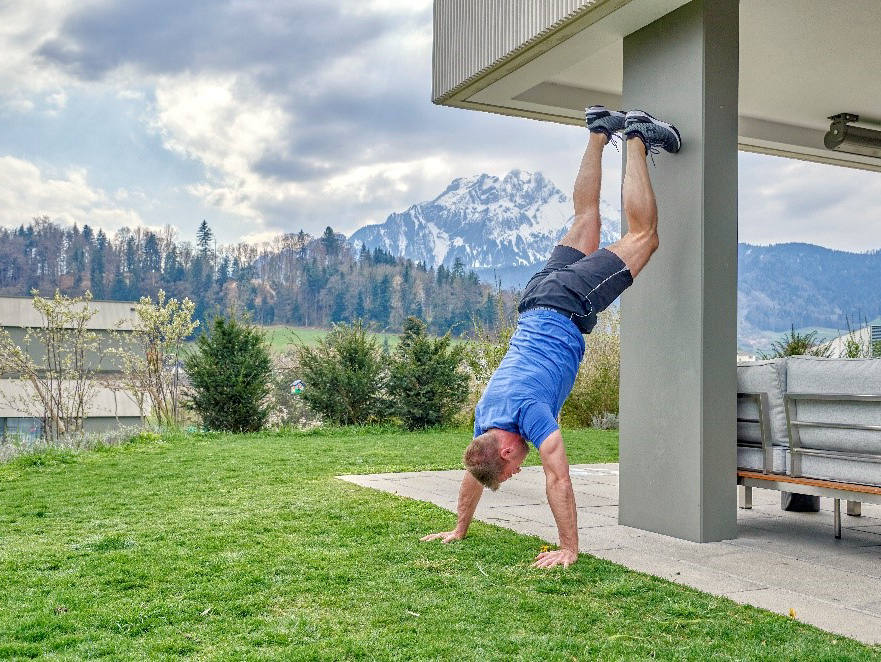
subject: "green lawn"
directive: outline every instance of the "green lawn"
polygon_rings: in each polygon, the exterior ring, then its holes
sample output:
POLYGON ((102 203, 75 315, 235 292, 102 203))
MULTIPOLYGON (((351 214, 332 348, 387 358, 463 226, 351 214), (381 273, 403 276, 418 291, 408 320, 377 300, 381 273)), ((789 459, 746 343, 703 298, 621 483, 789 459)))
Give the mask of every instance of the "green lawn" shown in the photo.
MULTIPOLYGON (((627 570, 585 555, 569 570, 539 571, 528 566, 542 541, 476 522, 467 540, 449 545, 418 543, 420 535, 453 526, 453 515, 435 506, 369 490, 333 478, 338 474, 456 467, 468 435, 465 430, 414 434, 370 429, 275 435, 141 439, 125 446, 75 455, 23 457, 0 468, 0 658, 109 659, 337 660, 341 659, 558 660, 588 659, 877 660, 881 650, 831 635, 789 619, 627 570)), ((566 436, 572 462, 613 461, 618 456, 615 432, 571 431, 566 436)))

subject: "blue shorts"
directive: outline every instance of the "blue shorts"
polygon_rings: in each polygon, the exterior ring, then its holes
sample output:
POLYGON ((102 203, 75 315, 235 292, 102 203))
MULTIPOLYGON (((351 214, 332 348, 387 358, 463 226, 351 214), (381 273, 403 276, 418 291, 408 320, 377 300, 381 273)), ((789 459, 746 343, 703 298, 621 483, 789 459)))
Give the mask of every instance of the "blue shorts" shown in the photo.
POLYGON ((619 256, 604 248, 600 249, 588 256, 573 247, 556 245, 545 267, 531 278, 525 289, 518 309, 520 313, 533 308, 551 308, 569 317, 583 334, 590 333, 597 321, 597 314, 607 308, 633 281, 631 273, 619 256))

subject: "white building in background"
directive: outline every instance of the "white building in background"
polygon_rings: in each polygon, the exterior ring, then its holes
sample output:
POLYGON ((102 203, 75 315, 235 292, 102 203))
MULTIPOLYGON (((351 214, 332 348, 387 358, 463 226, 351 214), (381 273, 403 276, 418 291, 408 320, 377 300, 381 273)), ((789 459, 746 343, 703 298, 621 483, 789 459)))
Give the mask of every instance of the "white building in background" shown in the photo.
MULTIPOLYGON (((86 361, 94 363, 97 381, 87 411, 85 432, 98 433, 111 431, 121 426, 139 425, 141 421, 141 412, 135 399, 129 392, 116 386, 112 388, 106 384, 118 383, 119 366, 107 357, 99 363, 97 356, 87 356, 86 361)), ((6 437, 32 438, 42 436, 43 422, 39 412, 23 404, 33 399, 32 387, 14 375, 3 372, 0 376, 0 444, 6 437)), ((25 348, 24 339, 28 328, 36 328, 42 326, 42 318, 34 308, 30 297, 0 297, 0 328, 9 333, 15 343, 27 350, 38 365, 45 359, 40 354, 41 348, 35 345, 25 348)), ((123 332, 132 331, 134 319, 134 302, 94 301, 89 304, 98 311, 86 325, 104 339, 108 339, 113 329, 123 332)))
POLYGON ((846 357, 849 342, 856 342, 859 347, 859 356, 881 358, 881 324, 870 324, 833 339, 822 346, 829 350, 828 355, 832 357, 846 357))

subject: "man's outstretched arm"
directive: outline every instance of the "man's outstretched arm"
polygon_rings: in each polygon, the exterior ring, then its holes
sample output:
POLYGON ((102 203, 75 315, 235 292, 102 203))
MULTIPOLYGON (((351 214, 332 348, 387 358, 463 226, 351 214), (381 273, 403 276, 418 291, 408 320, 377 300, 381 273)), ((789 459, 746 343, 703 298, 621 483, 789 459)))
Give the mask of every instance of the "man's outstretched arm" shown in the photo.
POLYGON ((540 444, 539 452, 546 477, 546 494, 558 528, 560 545, 560 549, 541 553, 537 556, 533 566, 550 568, 556 565, 569 566, 578 559, 578 538, 576 504, 569 471, 569 465, 565 450, 561 433, 558 429, 540 444))
POLYGON ((456 528, 450 531, 435 533, 424 536, 420 541, 428 541, 439 539, 444 543, 463 539, 466 535, 484 488, 482 484, 474 478, 470 472, 466 470, 459 491, 457 511, 458 517, 456 528))

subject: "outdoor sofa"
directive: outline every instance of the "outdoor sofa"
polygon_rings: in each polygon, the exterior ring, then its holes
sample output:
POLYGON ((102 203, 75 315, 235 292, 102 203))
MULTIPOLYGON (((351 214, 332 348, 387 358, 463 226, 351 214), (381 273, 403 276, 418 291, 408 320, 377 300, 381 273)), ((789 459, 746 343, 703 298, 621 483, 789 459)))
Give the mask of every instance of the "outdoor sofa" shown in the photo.
POLYGON ((737 443, 739 506, 751 508, 751 488, 756 487, 800 494, 830 497, 834 499, 834 531, 837 538, 841 537, 840 499, 847 499, 849 515, 860 515, 860 502, 881 503, 881 359, 831 359, 801 356, 738 364, 737 443))

